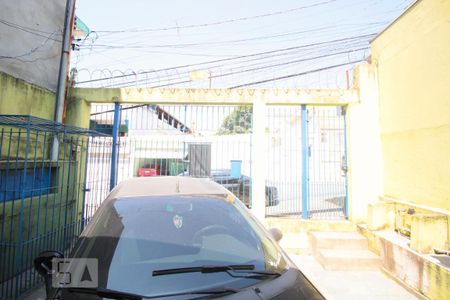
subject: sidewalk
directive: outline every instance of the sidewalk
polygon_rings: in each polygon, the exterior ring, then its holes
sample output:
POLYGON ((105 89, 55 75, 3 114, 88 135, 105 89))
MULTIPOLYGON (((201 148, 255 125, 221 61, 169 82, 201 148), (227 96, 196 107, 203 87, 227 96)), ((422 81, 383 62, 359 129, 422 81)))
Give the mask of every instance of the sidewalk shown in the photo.
POLYGON ((290 255, 291 259, 295 262, 300 269, 319 290, 324 295, 326 299, 332 300, 343 299, 360 299, 369 300, 374 299, 393 300, 397 300, 421 299, 412 294, 396 282, 381 271, 327 271, 315 260, 313 256, 307 255, 290 255))

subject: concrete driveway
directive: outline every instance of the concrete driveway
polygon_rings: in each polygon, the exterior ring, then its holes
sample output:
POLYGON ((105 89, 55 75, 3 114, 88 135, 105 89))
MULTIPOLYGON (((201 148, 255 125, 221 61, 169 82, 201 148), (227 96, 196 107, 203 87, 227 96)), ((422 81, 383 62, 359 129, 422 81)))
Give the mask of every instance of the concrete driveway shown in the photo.
POLYGON ((411 293, 381 271, 327 271, 317 262, 313 256, 307 255, 290 255, 292 259, 301 270, 326 298, 330 300, 356 299, 373 300, 371 299, 396 300, 408 300, 425 299, 411 293))

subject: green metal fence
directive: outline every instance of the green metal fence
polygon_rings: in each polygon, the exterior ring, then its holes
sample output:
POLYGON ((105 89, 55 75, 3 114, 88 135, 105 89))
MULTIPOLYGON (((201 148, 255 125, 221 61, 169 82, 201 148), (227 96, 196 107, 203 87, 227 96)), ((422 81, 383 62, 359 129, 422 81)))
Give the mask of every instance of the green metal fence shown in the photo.
POLYGON ((93 105, 91 115, 91 130, 77 128, 30 116, 0 115, 0 299, 15 299, 42 281, 32 268, 33 258, 42 250, 59 250, 68 253, 82 230, 115 184, 128 178, 140 176, 192 176, 209 178, 226 187, 248 206, 252 207, 252 164, 264 164, 267 169, 265 189, 266 216, 287 216, 322 219, 341 219, 347 217, 345 111, 343 107, 305 106, 266 106, 266 143, 258 143, 259 150, 253 140, 253 106, 243 105, 114 105, 93 105), (254 151, 266 151, 267 161, 252 161, 252 153, 254 151), (59 147, 57 152, 53 151, 56 139, 59 147))
MULTIPOLYGON (((36 117, 17 115, 0 115, 0 299, 15 299, 41 282, 41 278, 33 269, 33 260, 39 252, 50 249, 59 250, 67 254, 73 246, 86 221, 93 212, 86 210, 86 203, 92 203, 92 195, 84 192, 95 183, 93 177, 88 178, 85 165, 93 159, 89 155, 92 147, 101 147, 104 152, 107 148, 104 144, 108 137, 96 132, 69 126, 36 117), (56 143, 59 151, 53 151, 56 143)), ((98 182, 94 193, 101 188, 104 182, 98 182)))

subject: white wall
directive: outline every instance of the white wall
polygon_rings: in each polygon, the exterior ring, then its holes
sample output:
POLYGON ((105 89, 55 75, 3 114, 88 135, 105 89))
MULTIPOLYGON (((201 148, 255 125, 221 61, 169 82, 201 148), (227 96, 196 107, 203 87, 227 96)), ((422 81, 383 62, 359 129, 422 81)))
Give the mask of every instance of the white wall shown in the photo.
POLYGON ((355 88, 359 89, 360 93, 360 99, 359 103, 353 103, 348 106, 347 113, 348 169, 349 218, 354 223, 366 222, 367 217, 367 209, 369 203, 375 203, 383 192, 382 171, 383 168, 380 136, 379 117, 379 103, 377 75, 376 67, 368 64, 360 64, 355 71, 355 88))
POLYGON ((66 0, 0 0, 0 71, 50 90, 55 91, 57 86, 57 78, 58 74, 64 25, 65 10, 66 0))

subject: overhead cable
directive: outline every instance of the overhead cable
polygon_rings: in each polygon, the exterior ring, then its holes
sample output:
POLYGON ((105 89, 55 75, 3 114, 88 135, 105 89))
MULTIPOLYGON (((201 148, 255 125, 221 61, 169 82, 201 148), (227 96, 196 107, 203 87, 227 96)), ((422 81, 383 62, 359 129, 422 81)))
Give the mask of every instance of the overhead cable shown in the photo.
POLYGON ((13 23, 8 21, 2 20, 0 18, 0 23, 5 25, 6 26, 13 28, 38 36, 58 42, 63 42, 60 40, 56 39, 52 37, 55 33, 56 32, 52 33, 46 32, 35 29, 34 29, 13 23), (49 34, 50 35, 45 35, 45 34, 49 34))
POLYGON ((253 19, 263 18, 278 15, 284 14, 315 7, 329 4, 338 0, 328 0, 330 1, 325 1, 313 4, 275 12, 258 15, 238 18, 208 23, 199 24, 195 24, 180 26, 165 27, 161 28, 139 29, 113 30, 97 30, 97 32, 102 33, 114 33, 137 32, 149 32, 160 31, 177 30, 190 28, 194 28, 214 26, 221 25, 229 23, 252 20, 253 19))
MULTIPOLYGON (((304 48, 333 43, 352 40, 362 38, 367 38, 376 36, 376 33, 369 34, 358 36, 344 38, 333 40, 302 45, 262 52, 245 55, 229 58, 227 58, 210 61, 198 63, 182 65, 173 67, 166 68, 154 70, 142 72, 141 75, 145 74, 154 73, 162 71, 167 71, 177 69, 190 67, 204 65, 221 62, 231 61, 239 59, 258 56, 285 51, 304 48)), ((77 83, 80 84, 100 81, 118 78, 122 78, 132 76, 135 74, 124 74, 122 75, 113 76, 101 78, 81 81, 77 83)))
MULTIPOLYGON (((352 49, 348 49, 344 51, 336 52, 331 53, 318 56, 304 58, 295 60, 291 60, 284 62, 245 69, 243 70, 233 71, 216 75, 211 75, 210 78, 219 78, 248 72, 252 72, 267 69, 274 68, 287 65, 297 64, 303 62, 315 60, 339 55, 344 54, 348 54, 369 49, 368 47, 362 47, 360 48, 352 49)), ((121 87, 130 86, 126 84, 132 84, 136 85, 139 83, 155 83, 155 81, 149 82, 152 78, 145 78, 142 79, 131 81, 114 84, 108 85, 105 87, 114 87, 116 86, 121 87)), ((191 73, 189 72, 201 71, 201 69, 197 69, 191 70, 176 75, 185 75, 191 73)), ((242 66, 245 67, 253 66, 252 65, 242 66)), ((161 81, 160 77, 157 82, 161 81)), ((170 80, 169 78, 164 80, 170 80)), ((257 65, 259 64, 252 64, 257 65)))
POLYGON ((327 70, 332 69, 339 67, 353 64, 365 61, 365 59, 359 59, 361 60, 357 60, 345 63, 333 65, 322 68, 307 71, 283 76, 270 79, 263 80, 252 82, 247 83, 229 87, 229 89, 233 89, 245 87, 269 82, 282 80, 294 77, 302 76, 307 74, 314 73, 327 70))

